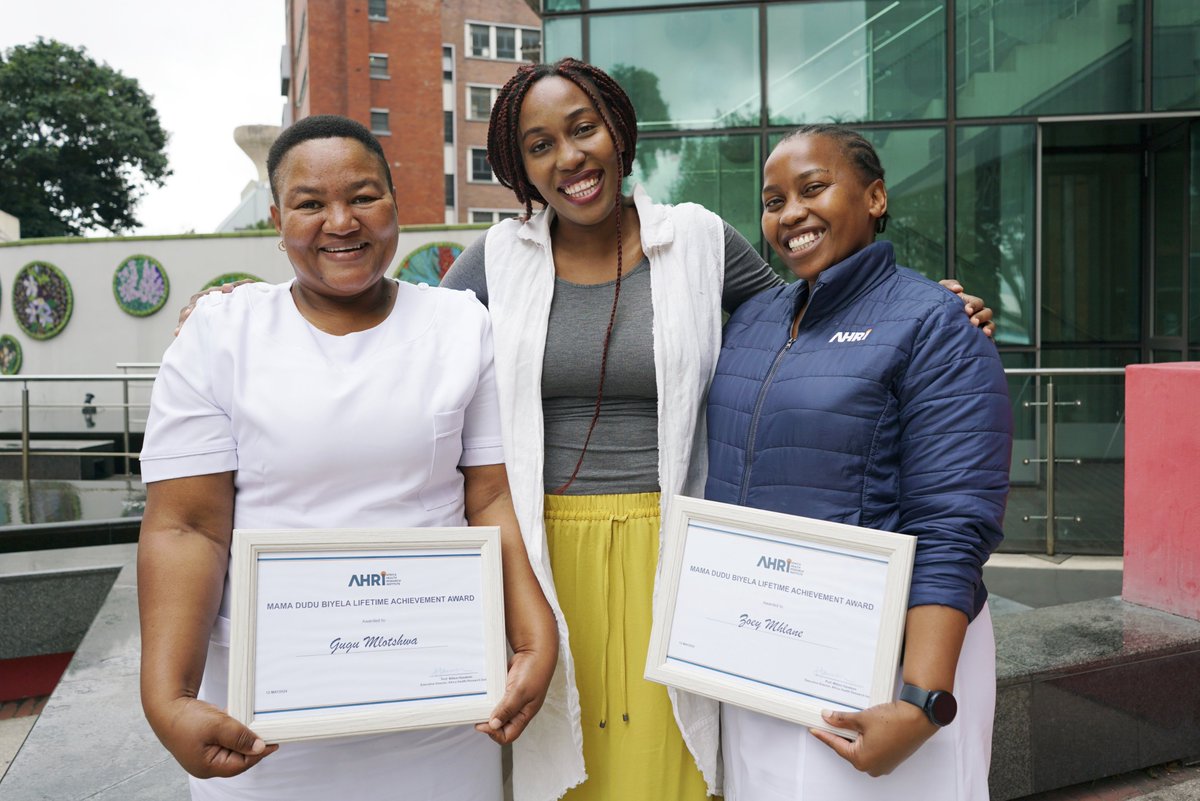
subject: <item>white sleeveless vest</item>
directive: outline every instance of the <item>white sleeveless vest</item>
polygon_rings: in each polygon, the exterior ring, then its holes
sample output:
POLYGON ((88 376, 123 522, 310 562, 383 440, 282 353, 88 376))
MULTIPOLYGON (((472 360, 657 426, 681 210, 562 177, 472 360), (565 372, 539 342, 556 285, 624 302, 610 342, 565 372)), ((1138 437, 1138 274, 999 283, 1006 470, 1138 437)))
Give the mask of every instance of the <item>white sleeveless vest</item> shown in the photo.
MULTIPOLYGON (((494 333, 496 373, 508 476, 515 507, 532 567, 553 609, 560 637, 559 662, 543 707, 514 746, 513 784, 516 801, 553 801, 584 780, 580 710, 565 621, 553 586, 543 518, 544 437, 541 389, 543 359, 555 275, 550 237, 551 208, 524 222, 506 219, 487 231, 485 263, 489 307, 494 333)), ((654 358, 658 399, 659 482, 664 507, 673 494, 702 495, 707 466, 704 402, 719 353, 722 321, 721 304, 725 266, 723 222, 698 204, 654 205, 639 185, 633 192, 640 223, 642 247, 651 264, 654 358)), ((719 719, 717 702, 670 689, 676 720, 712 795, 720 793, 719 719)))

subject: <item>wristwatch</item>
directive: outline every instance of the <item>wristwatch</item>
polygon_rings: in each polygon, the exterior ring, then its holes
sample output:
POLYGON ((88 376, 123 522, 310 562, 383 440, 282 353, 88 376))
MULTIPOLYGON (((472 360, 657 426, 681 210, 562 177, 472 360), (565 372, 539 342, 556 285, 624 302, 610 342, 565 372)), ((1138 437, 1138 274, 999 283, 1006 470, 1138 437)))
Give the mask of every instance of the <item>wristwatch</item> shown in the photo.
POLYGON ((899 700, 907 702, 921 708, 932 723, 940 727, 944 727, 953 721, 957 712, 957 701, 950 692, 938 690, 931 691, 904 682, 899 694, 899 700))

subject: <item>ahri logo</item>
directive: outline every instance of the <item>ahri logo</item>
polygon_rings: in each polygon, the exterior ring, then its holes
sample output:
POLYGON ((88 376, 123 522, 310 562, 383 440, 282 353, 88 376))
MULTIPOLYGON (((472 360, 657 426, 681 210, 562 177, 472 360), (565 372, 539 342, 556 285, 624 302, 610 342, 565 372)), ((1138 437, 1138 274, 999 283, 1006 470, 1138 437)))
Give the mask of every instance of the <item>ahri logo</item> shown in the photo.
POLYGON ((838 342, 838 343, 859 342, 864 341, 874 329, 868 329, 865 331, 860 331, 856 332, 852 331, 837 332, 830 338, 829 343, 838 342))

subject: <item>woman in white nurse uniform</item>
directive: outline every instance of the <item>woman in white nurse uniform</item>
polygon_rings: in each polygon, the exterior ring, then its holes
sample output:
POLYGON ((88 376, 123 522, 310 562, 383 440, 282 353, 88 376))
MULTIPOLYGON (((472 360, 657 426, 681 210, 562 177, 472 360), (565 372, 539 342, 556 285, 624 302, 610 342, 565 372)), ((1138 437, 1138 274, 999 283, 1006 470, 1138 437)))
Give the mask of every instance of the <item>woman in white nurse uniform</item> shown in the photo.
POLYGON ((557 658, 555 621, 530 568, 508 493, 493 375, 491 333, 485 308, 466 293, 399 283, 384 277, 397 248, 397 214, 390 174, 377 141, 361 125, 339 117, 308 117, 285 131, 273 147, 268 164, 275 204, 271 213, 296 274, 294 282, 205 297, 166 354, 154 389, 141 464, 148 491, 138 562, 142 639, 142 701, 148 719, 159 738, 190 775, 193 799, 323 799, 352 797, 500 801, 499 744, 514 741, 541 704, 557 658), (224 713, 228 665, 228 562, 232 528, 453 526, 468 524, 501 526, 507 635, 513 652, 505 694, 488 724, 413 732, 271 746, 224 713))

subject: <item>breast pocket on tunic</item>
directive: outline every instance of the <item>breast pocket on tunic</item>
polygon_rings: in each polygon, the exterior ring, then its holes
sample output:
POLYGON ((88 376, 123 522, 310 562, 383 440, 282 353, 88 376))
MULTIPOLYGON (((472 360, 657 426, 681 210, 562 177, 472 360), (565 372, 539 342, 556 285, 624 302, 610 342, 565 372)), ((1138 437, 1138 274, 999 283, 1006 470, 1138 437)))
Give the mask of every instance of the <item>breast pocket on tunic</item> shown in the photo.
POLYGON ((434 441, 429 475, 425 486, 420 493, 421 500, 426 510, 431 510, 462 500, 463 480, 457 468, 462 455, 462 434, 466 409, 457 409, 433 414, 434 441))

